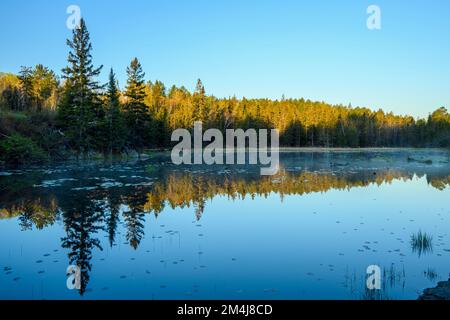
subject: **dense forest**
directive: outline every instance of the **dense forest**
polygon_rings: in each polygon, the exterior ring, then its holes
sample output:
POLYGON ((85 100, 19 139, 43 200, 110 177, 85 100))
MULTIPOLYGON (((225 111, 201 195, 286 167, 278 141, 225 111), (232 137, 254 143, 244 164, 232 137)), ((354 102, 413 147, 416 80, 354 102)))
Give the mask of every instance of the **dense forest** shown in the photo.
POLYGON ((178 128, 192 128, 195 121, 202 121, 204 128, 232 129, 263 128, 277 128, 280 132, 280 145, 289 147, 450 147, 450 115, 444 107, 437 109, 426 119, 415 119, 410 116, 401 116, 365 108, 330 104, 302 99, 283 99, 278 100, 258 99, 217 98, 207 94, 201 80, 197 80, 196 91, 190 92, 184 87, 165 87, 161 81, 146 82, 144 72, 138 59, 134 57, 126 71, 128 77, 124 90, 120 89, 114 71, 110 70, 108 83, 102 85, 97 79, 103 68, 94 66, 92 60, 92 46, 86 25, 83 19, 79 27, 73 31, 72 39, 66 40, 69 50, 67 65, 59 76, 45 66, 23 67, 18 75, 0 73, 0 160, 8 164, 18 164, 68 158, 72 156, 90 157, 101 154, 108 156, 135 153, 140 154, 148 149, 167 148, 171 146, 171 132, 178 128))

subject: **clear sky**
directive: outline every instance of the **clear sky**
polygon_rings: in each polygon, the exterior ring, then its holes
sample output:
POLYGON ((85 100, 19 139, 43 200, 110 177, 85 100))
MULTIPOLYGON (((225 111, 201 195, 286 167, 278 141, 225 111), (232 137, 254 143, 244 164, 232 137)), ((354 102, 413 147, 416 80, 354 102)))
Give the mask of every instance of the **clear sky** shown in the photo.
POLYGON ((100 80, 105 81, 110 67, 115 69, 122 87, 125 81, 125 67, 135 55, 141 60, 148 80, 162 80, 168 87, 174 84, 193 89, 197 78, 202 78, 208 93, 220 97, 235 96, 280 98, 283 94, 287 97, 302 97, 334 103, 349 104, 423 117, 440 106, 450 107, 450 0, 328 0, 168 0, 164 1, 146 0, 115 1, 111 0, 0 0, 0 71, 17 73, 22 65, 32 66, 40 62, 58 72, 65 66, 68 49, 64 40, 71 35, 66 26, 67 7, 72 4, 78 5, 90 31, 94 48, 94 62, 105 66, 100 80), (366 26, 367 6, 377 4, 381 10, 381 30, 369 30, 366 26))

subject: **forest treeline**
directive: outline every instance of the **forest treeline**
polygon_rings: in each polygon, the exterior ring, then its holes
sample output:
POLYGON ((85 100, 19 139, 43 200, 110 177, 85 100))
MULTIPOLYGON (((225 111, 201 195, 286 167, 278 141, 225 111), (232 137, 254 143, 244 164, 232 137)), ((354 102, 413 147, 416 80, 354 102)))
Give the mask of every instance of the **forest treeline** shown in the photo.
POLYGON ((191 92, 184 87, 165 87, 161 81, 146 82, 144 72, 138 59, 134 57, 127 69, 127 82, 124 89, 120 90, 114 71, 110 70, 108 83, 100 84, 97 80, 103 66, 95 67, 92 61, 92 46, 86 25, 83 19, 79 27, 73 31, 72 39, 67 40, 69 51, 67 63, 60 77, 45 66, 23 67, 18 75, 0 74, 0 160, 13 164, 35 161, 44 161, 51 158, 62 159, 71 154, 88 157, 95 153, 101 153, 106 155, 140 153, 147 149, 172 147, 170 139, 172 131, 179 128, 192 128, 195 121, 202 121, 204 129, 211 128, 225 129, 274 128, 280 129, 280 145, 289 147, 450 147, 450 115, 444 107, 437 109, 426 119, 415 119, 411 116, 401 116, 379 110, 375 111, 365 108, 329 104, 302 99, 283 99, 278 100, 258 99, 217 98, 206 94, 202 81, 198 79, 195 91, 191 92))

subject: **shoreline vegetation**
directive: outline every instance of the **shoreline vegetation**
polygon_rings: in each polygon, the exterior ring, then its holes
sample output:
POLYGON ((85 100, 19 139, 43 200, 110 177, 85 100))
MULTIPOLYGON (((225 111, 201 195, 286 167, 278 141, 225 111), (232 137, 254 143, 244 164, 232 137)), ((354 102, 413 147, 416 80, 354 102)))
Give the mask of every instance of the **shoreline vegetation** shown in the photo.
MULTIPOLYGON (((171 86, 168 90, 161 81, 146 82, 144 72, 138 59, 134 57, 127 69, 127 82, 124 89, 120 89, 114 71, 110 70, 108 83, 103 85, 96 80, 104 66, 94 67, 92 60, 92 45, 85 21, 81 20, 79 28, 73 30, 72 39, 67 40, 69 51, 67 65, 60 76, 45 66, 23 67, 18 75, 0 73, 0 166, 14 166, 45 163, 76 159, 138 158, 154 151, 172 149, 171 132, 179 128, 193 129, 194 122, 201 121, 205 130, 215 127, 223 132, 228 129, 278 129, 280 133, 280 147, 285 148, 298 148, 317 151, 328 150, 380 148, 385 151, 391 148, 450 148, 450 115, 445 107, 438 108, 426 119, 415 119, 411 116, 401 116, 379 110, 375 111, 365 108, 330 104, 302 99, 288 99, 284 97, 279 100, 257 99, 218 98, 207 94, 201 80, 197 80, 196 90, 192 93, 184 87, 171 86)), ((408 161, 424 161, 412 158, 408 161)))

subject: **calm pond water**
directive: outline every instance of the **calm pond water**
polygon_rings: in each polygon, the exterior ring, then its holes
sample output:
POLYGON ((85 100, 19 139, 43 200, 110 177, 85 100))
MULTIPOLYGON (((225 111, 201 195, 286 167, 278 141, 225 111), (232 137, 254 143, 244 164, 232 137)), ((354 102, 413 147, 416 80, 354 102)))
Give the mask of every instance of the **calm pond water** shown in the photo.
POLYGON ((274 177, 260 177, 259 168, 246 166, 180 167, 172 165, 167 155, 158 155, 144 161, 109 164, 70 164, 21 170, 0 171, 0 299, 416 299, 425 288, 434 287, 440 281, 448 279, 450 271, 450 152, 441 150, 375 150, 371 151, 309 152, 286 152, 281 154, 281 171, 274 177), (369 265, 378 265, 382 270, 382 290, 366 291, 366 270, 369 265), (66 270, 70 264, 81 267, 81 289, 68 290, 66 270))

